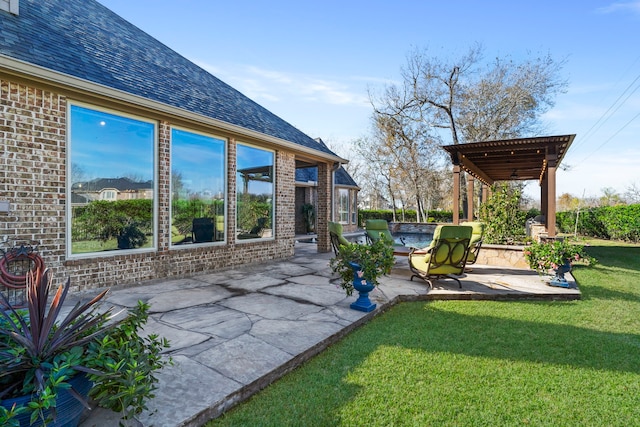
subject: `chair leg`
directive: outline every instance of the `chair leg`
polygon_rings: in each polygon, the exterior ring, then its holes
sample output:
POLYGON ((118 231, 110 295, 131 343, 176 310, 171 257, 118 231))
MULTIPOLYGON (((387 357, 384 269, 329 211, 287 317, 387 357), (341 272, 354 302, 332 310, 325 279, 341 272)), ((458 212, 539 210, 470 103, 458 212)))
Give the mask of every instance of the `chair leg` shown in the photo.
POLYGON ((417 277, 427 282, 430 288, 433 289, 433 284, 431 280, 427 277, 423 276, 419 274, 413 274, 410 279, 410 281, 413 281, 413 277, 417 277))
POLYGON ((452 275, 448 275, 445 277, 447 277, 454 280, 459 284, 459 288, 462 289, 461 281, 459 279, 452 275))

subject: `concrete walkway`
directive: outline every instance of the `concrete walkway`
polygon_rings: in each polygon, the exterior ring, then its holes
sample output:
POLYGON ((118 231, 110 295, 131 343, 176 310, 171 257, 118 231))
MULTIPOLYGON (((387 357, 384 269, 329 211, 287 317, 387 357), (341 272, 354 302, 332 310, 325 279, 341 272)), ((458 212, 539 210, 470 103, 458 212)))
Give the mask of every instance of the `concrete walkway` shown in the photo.
MULTIPOLYGON (((151 316, 145 332, 156 333, 169 339, 174 365, 161 370, 156 398, 148 403, 149 411, 142 414, 131 426, 199 426, 262 389, 398 301, 444 299, 580 299, 579 289, 550 287, 534 271, 477 266, 462 279, 462 291, 452 279, 436 282, 433 290, 422 280, 409 281, 410 275, 406 259, 399 258, 391 275, 383 278, 382 284, 369 295, 379 306, 374 312, 364 313, 350 309, 349 305, 356 297, 346 297, 344 291, 336 286, 328 262, 333 253, 318 254, 316 245, 311 243, 297 243, 295 256, 288 260, 250 265, 198 276, 151 283, 123 289, 113 289, 106 304, 124 307, 134 307, 139 299, 151 304, 151 316)), ((95 408, 84 421, 80 427, 110 427, 118 425, 118 414, 95 408)))

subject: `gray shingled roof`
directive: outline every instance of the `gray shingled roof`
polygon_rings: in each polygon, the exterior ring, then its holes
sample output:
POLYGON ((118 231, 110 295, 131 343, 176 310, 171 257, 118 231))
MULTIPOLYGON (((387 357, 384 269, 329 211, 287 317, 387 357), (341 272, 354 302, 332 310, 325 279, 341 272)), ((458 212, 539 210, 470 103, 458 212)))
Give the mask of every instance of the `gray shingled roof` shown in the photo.
POLYGON ((146 98, 206 116, 333 155, 332 151, 293 126, 161 43, 94 0, 21 0, 19 17, 0 11, 0 54, 146 98))
MULTIPOLYGON (((308 167, 306 168, 300 168, 296 169, 295 179, 297 183, 298 182, 305 183, 309 181, 317 182, 318 178, 318 171, 317 167, 308 167)), ((336 170, 335 175, 335 185, 359 187, 354 180, 346 170, 342 166, 336 170)))

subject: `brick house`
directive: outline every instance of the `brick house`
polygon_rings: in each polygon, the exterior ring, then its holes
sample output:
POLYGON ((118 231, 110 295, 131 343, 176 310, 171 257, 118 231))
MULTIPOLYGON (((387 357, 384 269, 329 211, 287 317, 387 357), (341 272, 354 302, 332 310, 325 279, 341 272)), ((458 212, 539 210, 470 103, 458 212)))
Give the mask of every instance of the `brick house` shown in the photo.
MULTIPOLYGON (((292 256, 296 229, 296 171, 313 167, 317 217, 318 251, 330 251, 327 222, 332 219, 332 194, 336 172, 345 161, 332 151, 93 0, 0 0, 0 233, 0 241, 17 238, 37 240, 45 263, 59 277, 70 277, 75 290, 132 283, 147 280, 190 275, 244 263, 292 256)), ((357 187, 352 181, 348 186, 354 198, 357 187)))
MULTIPOLYGON (((334 173, 334 187, 332 193, 333 194, 332 215, 333 220, 342 224, 344 232, 355 232, 358 228, 357 206, 358 200, 357 196, 360 189, 358 185, 345 169, 340 166, 334 173)), ((318 188, 317 183, 318 171, 316 167, 296 168, 296 234, 304 234, 308 232, 306 222, 303 217, 303 205, 308 204, 316 206, 318 198, 318 188)))

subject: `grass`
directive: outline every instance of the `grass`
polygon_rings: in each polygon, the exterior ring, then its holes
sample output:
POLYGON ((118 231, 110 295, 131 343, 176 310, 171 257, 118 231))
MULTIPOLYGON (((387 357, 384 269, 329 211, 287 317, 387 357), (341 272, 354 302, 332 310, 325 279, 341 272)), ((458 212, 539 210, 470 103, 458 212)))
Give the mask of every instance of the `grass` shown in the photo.
POLYGON ((640 419, 640 315, 640 246, 592 244, 587 250, 601 262, 592 268, 577 267, 573 273, 579 283, 583 300, 570 302, 519 302, 445 301, 399 304, 373 320, 315 358, 207 426, 417 426, 436 425, 459 426, 498 426, 524 425, 547 426, 637 426, 640 419))

